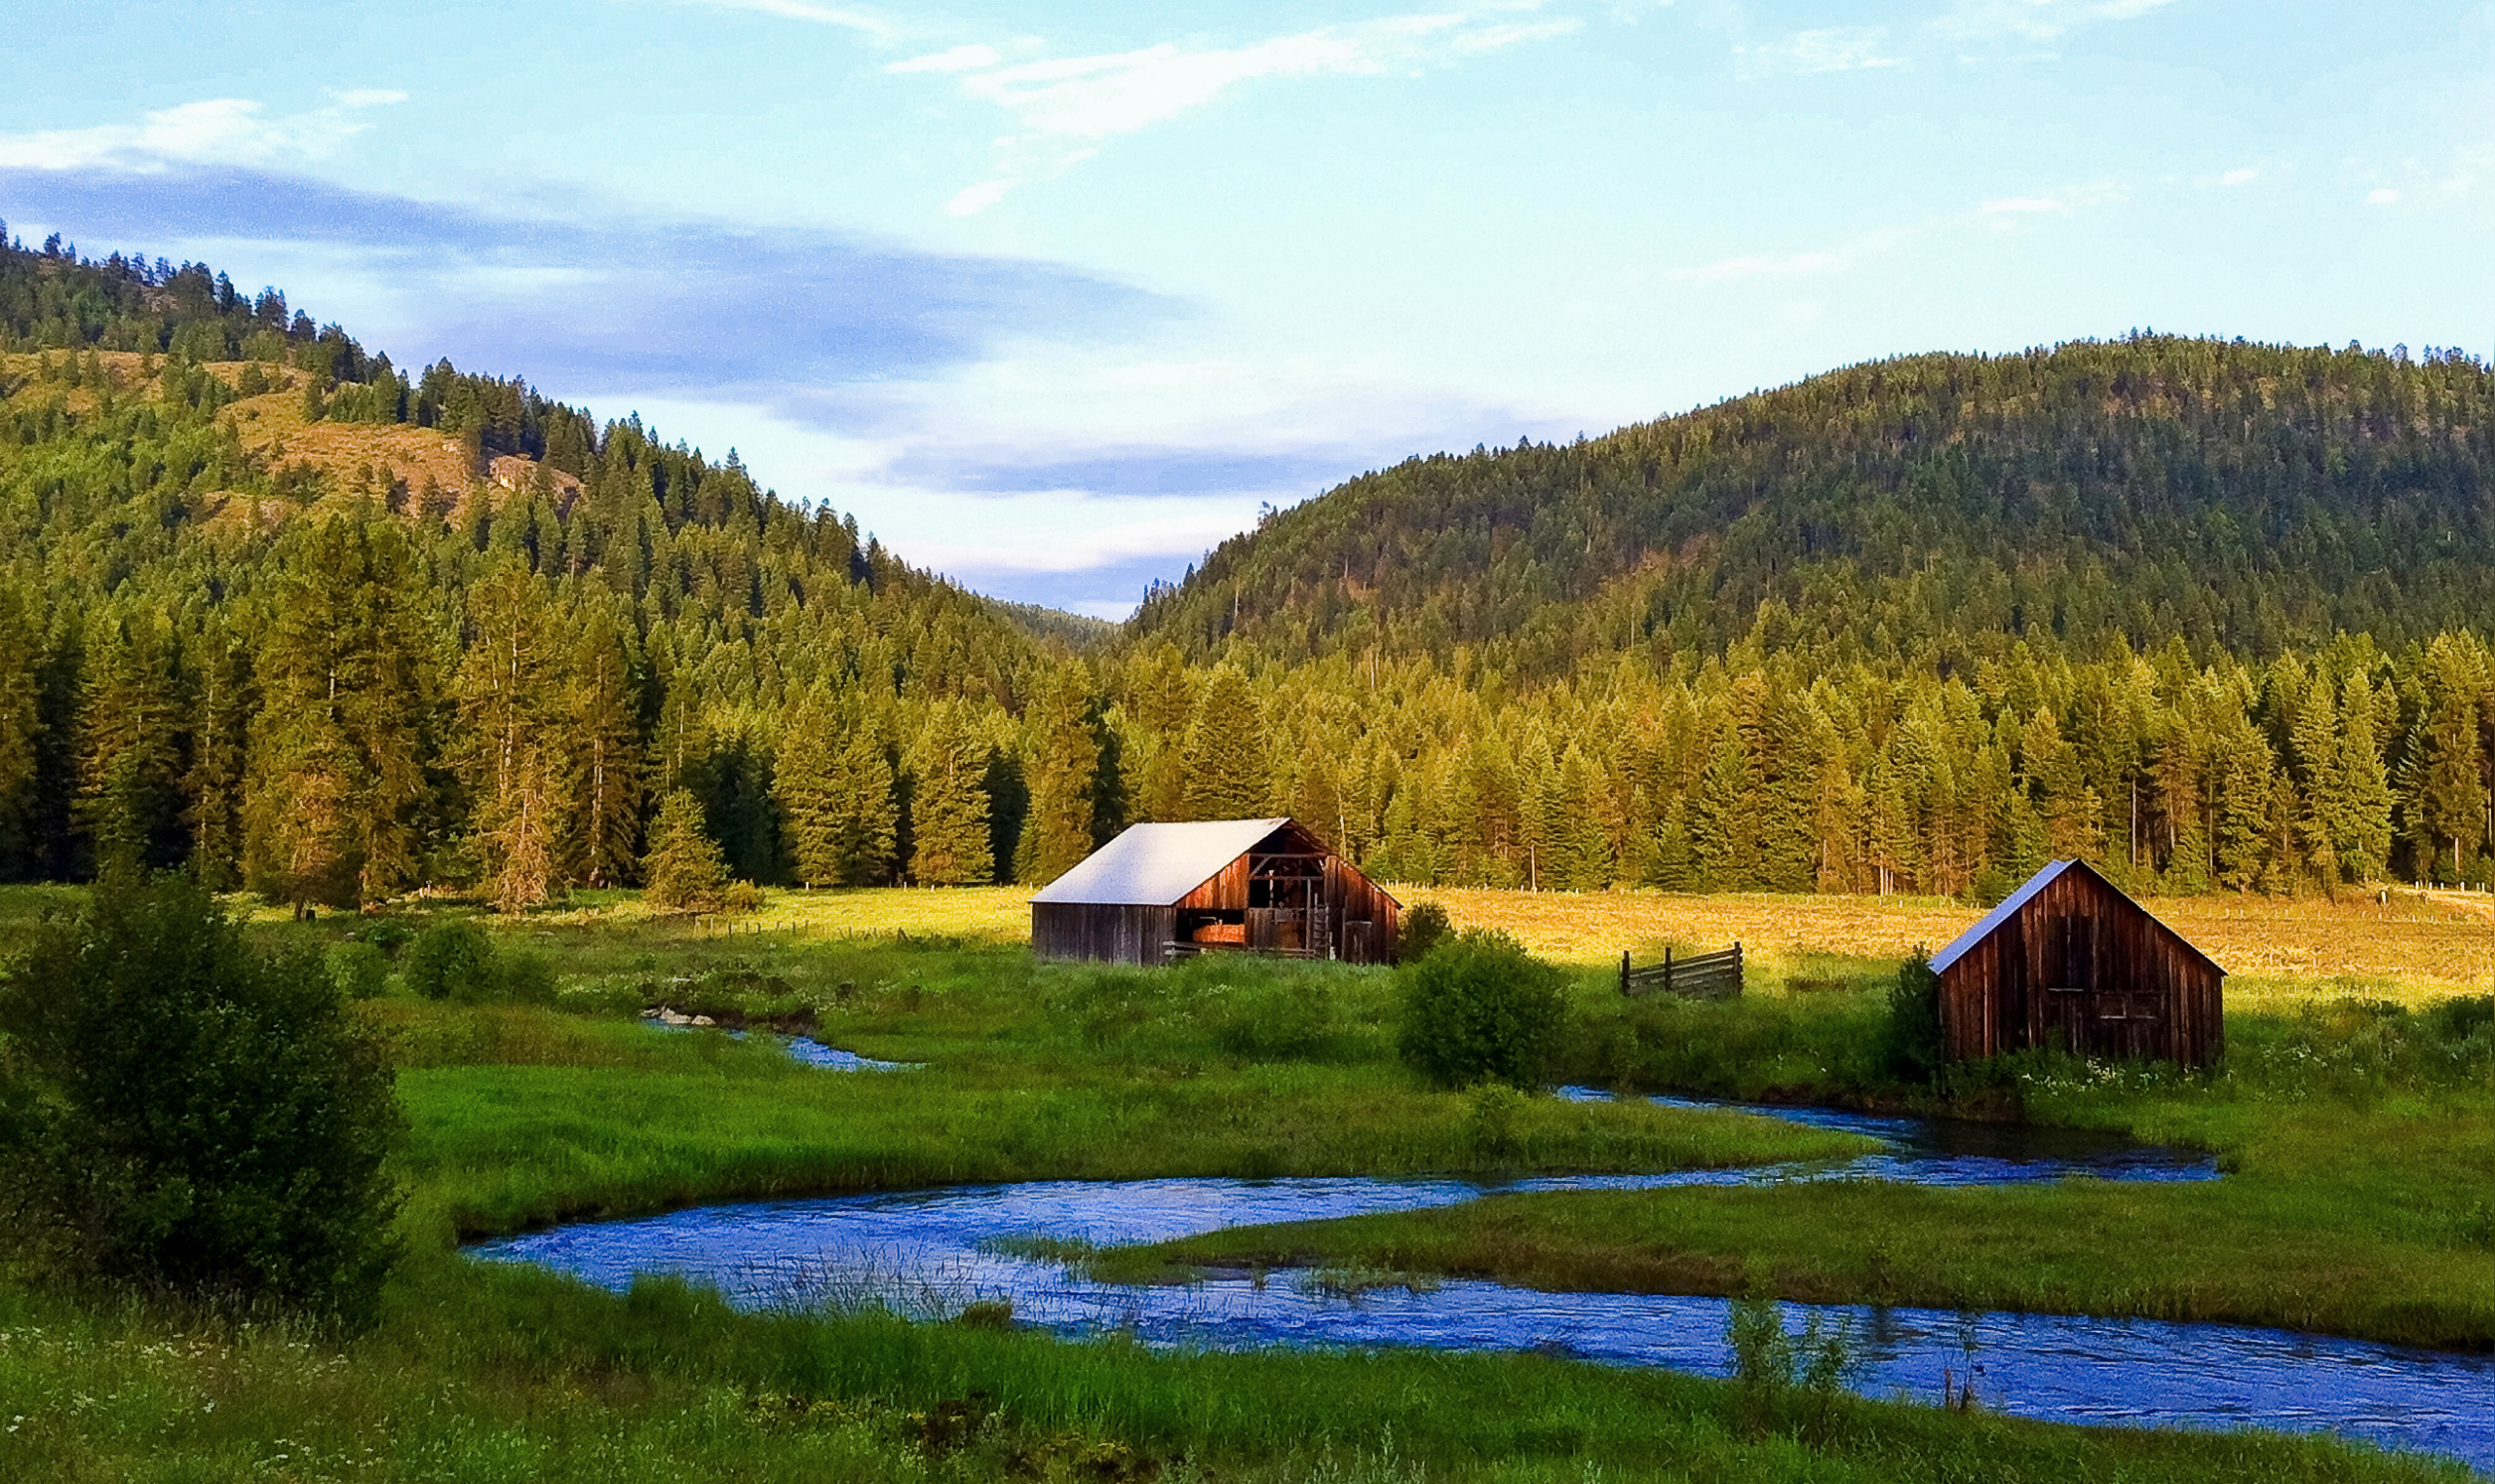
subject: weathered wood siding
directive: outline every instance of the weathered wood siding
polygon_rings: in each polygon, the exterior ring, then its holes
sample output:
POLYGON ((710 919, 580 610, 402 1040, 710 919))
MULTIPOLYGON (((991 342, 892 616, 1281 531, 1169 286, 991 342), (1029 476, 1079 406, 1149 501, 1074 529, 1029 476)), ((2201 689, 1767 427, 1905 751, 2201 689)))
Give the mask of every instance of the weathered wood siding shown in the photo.
POLYGON ((1156 966, 1164 962, 1165 948, 1174 935, 1176 914, 1172 907, 1120 904, 1033 903, 1033 948, 1042 958, 1156 966))
POLYGON ((2033 1047, 2102 1058, 2163 1059, 2204 1066, 2223 1051, 2222 972, 2181 937, 2090 869, 2066 870, 1940 973, 1939 1006, 1945 1050, 1952 1059, 1980 1058, 2033 1047))

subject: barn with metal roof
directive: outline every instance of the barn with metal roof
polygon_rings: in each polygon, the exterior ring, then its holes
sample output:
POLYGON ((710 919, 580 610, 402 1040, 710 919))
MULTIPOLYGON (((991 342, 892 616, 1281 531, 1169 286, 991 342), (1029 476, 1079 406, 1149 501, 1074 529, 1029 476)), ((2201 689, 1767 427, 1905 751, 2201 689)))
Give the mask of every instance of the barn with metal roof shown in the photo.
POLYGON ((1033 947, 1042 957, 1146 965, 1209 951, 1246 951, 1370 964, 1393 962, 1401 903, 1288 817, 1257 819, 1134 824, 1031 897, 1033 947))
POLYGON ((1984 1057, 2024 1049, 2054 1049, 2095 1058, 2165 1059, 2197 1066, 2209 1063, 2222 1051, 2222 968, 2085 862, 2065 859, 2046 866, 1974 927, 1932 958, 1938 980, 1938 1009, 1945 1053, 1953 1059, 1984 1057))

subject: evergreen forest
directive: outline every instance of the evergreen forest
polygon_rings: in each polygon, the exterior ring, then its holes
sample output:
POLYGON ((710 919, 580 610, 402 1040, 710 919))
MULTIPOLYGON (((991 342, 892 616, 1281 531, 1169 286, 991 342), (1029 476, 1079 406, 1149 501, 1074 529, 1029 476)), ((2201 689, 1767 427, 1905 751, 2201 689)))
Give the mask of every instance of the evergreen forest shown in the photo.
POLYGON ((1047 881, 1131 821, 1291 814, 1391 882, 1996 894, 2046 859, 2077 855, 2137 892, 2329 891, 2381 878, 2495 881, 2494 380, 2460 354, 2314 350, 2141 335, 2008 357, 1922 356, 1856 367, 1595 438, 1421 459, 1353 480, 1231 540, 1120 628, 988 599, 908 565, 837 514, 778 498, 742 465, 445 362, 411 369, 204 265, 82 253, 60 241, 0 247, 0 876, 82 880, 118 865, 184 866, 211 886, 342 907, 439 887, 521 911, 582 887, 634 884, 700 834, 737 879, 812 886, 1047 881))

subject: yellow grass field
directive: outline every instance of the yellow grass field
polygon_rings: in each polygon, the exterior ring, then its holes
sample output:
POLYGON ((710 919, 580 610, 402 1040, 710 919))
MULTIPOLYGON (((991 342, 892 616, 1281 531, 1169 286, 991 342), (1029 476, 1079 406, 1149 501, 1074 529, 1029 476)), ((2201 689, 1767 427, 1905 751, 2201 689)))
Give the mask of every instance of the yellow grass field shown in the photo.
MULTIPOLYGON (((1505 930, 1542 957, 1581 966, 1615 964, 1625 948, 1646 963, 1670 944, 1684 952, 1743 943, 1749 953, 1752 992, 1774 992, 1789 978, 1827 973, 1827 959, 1897 960, 1920 946, 1938 949, 1978 919, 1981 911, 1941 898, 1740 894, 1691 895, 1642 892, 1575 894, 1403 887, 1394 890, 1408 904, 1438 900, 1457 926, 1505 930)), ((2351 894, 2340 902, 2222 895, 2151 899, 2147 906, 2227 968, 2229 1004, 2254 1009, 2353 994, 2418 1004, 2495 988, 2495 897, 2472 894, 2399 892, 2385 906, 2351 894)), ((759 912, 718 919, 672 920, 685 935, 776 934, 802 940, 914 933, 1025 942, 1028 935, 1027 892, 1019 887, 962 889, 774 890, 759 912)), ((660 925, 627 894, 531 917, 531 923, 609 923, 648 929, 660 925)))

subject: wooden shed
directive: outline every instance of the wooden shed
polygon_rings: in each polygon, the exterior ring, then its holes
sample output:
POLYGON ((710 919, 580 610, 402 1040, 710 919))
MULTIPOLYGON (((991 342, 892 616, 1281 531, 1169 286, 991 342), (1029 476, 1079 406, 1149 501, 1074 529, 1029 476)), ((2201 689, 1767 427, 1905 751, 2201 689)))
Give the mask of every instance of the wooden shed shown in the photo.
POLYGON ((1373 965, 1393 962, 1401 904, 1291 818, 1277 818, 1133 825, 1031 897, 1033 947, 1042 957, 1148 965, 1194 953, 1229 949, 1373 965))
POLYGON ((1951 1059, 1977 1058, 2030 1048, 2050 1048, 2099 1058, 2162 1059, 2206 1066, 2223 1050, 2222 968, 2083 861, 2063 860, 2047 866, 1931 961, 1939 980, 1938 1004, 1944 1052, 1951 1059))

